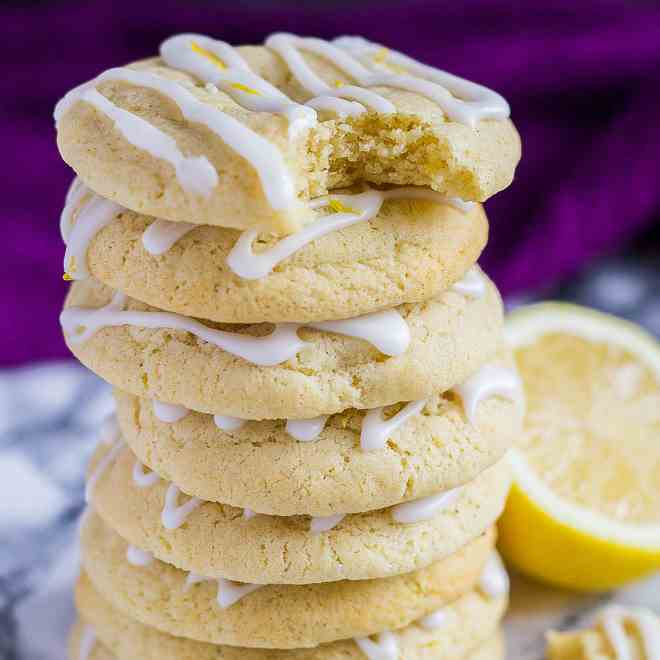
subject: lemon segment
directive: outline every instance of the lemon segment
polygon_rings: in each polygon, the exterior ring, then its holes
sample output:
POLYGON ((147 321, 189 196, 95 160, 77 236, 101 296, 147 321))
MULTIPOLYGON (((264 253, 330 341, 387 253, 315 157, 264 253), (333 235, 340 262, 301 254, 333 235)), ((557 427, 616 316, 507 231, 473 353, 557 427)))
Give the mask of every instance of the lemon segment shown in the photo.
POLYGON ((549 583, 579 590, 603 590, 615 587, 660 568, 660 347, 655 339, 632 324, 585 308, 559 303, 546 303, 516 310, 507 320, 506 335, 515 351, 516 362, 526 390, 527 414, 524 431, 509 456, 515 481, 500 526, 500 547, 505 558, 522 572, 549 583))

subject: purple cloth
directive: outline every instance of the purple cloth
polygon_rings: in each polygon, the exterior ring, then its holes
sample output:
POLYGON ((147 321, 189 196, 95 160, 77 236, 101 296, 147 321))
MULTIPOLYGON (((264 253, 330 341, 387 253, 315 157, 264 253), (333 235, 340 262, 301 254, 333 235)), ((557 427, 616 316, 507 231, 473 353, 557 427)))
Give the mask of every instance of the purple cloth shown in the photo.
POLYGON ((1 7, 3 64, 0 86, 6 187, 2 202, 5 227, 1 279, 3 306, 0 363, 7 365, 66 355, 57 319, 66 287, 61 279, 63 247, 56 227, 66 187, 72 175, 57 154, 51 111, 56 100, 73 86, 112 66, 154 54, 161 39, 180 31, 201 31, 235 43, 258 42, 270 31, 282 30, 328 37, 357 32, 428 62, 496 88, 508 98, 524 144, 524 156, 514 185, 487 204, 492 221, 491 242, 481 262, 507 295, 549 285, 571 273, 592 256, 615 249, 658 217, 660 194, 657 158, 660 147, 660 9, 650 4, 590 0, 580 3, 564 0, 540 7, 539 3, 474 0, 459 3, 391 2, 314 6, 244 4, 227 8, 227 4, 153 1, 104 3, 60 2, 28 9, 1 7))

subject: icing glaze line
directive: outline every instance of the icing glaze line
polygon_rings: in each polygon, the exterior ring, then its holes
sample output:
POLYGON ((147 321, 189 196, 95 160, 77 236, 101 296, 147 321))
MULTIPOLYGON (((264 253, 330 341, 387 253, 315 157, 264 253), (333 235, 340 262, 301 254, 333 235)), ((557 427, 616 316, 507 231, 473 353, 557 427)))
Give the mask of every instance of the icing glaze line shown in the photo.
POLYGON ((303 327, 349 336, 367 341, 384 354, 393 357, 403 354, 408 348, 411 338, 408 324, 396 310, 386 310, 344 320, 297 324, 288 323, 276 324, 272 333, 263 337, 258 337, 213 329, 191 318, 170 312, 128 311, 122 309, 126 298, 118 292, 109 304, 100 308, 71 307, 64 309, 60 316, 60 323, 70 343, 77 344, 87 340, 102 328, 129 325, 154 329, 183 330, 229 353, 261 366, 274 366, 282 363, 293 357, 307 345, 296 333, 303 327))

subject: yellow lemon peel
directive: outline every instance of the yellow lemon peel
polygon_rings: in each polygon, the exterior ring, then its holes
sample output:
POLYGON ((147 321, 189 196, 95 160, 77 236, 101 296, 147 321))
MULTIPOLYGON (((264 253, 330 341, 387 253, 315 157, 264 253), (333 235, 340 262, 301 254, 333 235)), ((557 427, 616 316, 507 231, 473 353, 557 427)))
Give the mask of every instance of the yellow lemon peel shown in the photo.
POLYGON ((66 281, 73 281, 73 278, 69 273, 65 272, 62 277, 63 280, 66 281))
POLYGON ((658 410, 660 373, 660 346, 655 338, 628 322, 582 307, 561 303, 546 302, 520 308, 509 315, 505 328, 505 338, 514 350, 515 360, 526 390, 527 419, 508 458, 513 470, 514 484, 499 526, 499 546, 506 560, 521 572, 551 584, 576 590, 607 591, 660 568, 660 494, 656 468, 660 459, 658 410))
POLYGON ((226 69, 227 67, 223 60, 213 53, 199 46, 196 42, 192 41, 190 47, 194 52, 204 57, 210 61, 214 65, 221 69, 226 69))
POLYGON ((340 88, 340 87, 344 86, 345 83, 341 80, 338 79, 334 81, 333 84, 336 88, 340 88))
POLYGON ((262 94, 258 91, 241 83, 235 82, 231 83, 231 87, 239 90, 249 94, 260 96, 262 94))
POLYGON ((331 199, 328 201, 328 205, 332 210, 333 212, 338 213, 342 213, 359 214, 356 210, 350 207, 345 205, 337 199, 331 199))

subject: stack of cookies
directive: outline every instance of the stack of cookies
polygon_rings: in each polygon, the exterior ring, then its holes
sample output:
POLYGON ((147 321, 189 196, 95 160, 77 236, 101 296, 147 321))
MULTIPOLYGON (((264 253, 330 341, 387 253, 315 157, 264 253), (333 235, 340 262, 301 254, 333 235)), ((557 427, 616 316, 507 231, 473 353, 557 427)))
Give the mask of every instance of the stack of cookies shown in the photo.
POLYGON ((261 46, 234 47, 202 35, 184 34, 164 41, 158 58, 111 70, 67 93, 56 109, 59 149, 77 175, 61 218, 66 247, 65 278, 73 281, 61 320, 67 343, 78 359, 115 387, 117 415, 105 425, 87 477, 88 510, 82 525, 82 569, 76 592, 80 620, 71 637, 71 660, 277 660, 501 659, 503 652, 498 629, 507 601, 507 577, 494 550, 494 524, 504 505, 510 479, 504 455, 521 427, 521 386, 502 338, 502 305, 496 288, 475 264, 487 240, 488 223, 480 202, 510 183, 521 151, 504 99, 490 90, 359 38, 315 39, 275 33, 261 46))

